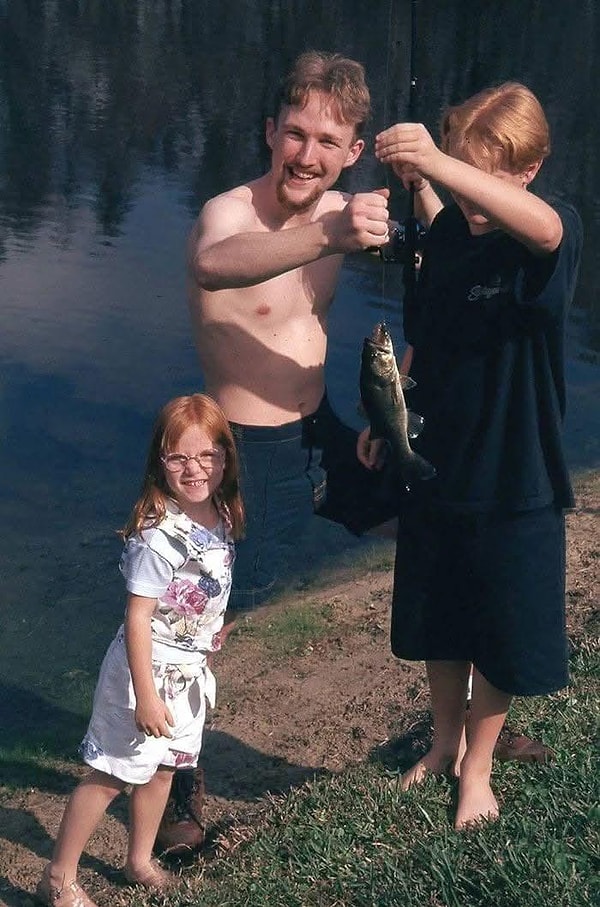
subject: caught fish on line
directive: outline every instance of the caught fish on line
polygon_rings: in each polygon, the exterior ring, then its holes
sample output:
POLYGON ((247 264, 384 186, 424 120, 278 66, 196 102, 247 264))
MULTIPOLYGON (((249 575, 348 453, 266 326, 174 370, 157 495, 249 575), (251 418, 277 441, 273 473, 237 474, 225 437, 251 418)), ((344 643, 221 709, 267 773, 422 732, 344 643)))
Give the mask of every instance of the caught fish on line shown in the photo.
POLYGON ((371 426, 371 439, 384 438, 390 446, 392 459, 398 470, 404 483, 408 488, 420 481, 431 479, 436 475, 435 467, 411 448, 409 438, 418 436, 423 423, 422 418, 411 413, 407 409, 403 391, 415 386, 415 382, 407 376, 400 375, 396 360, 391 336, 384 321, 374 327, 370 337, 365 338, 362 351, 360 375, 360 393, 362 405, 371 426))

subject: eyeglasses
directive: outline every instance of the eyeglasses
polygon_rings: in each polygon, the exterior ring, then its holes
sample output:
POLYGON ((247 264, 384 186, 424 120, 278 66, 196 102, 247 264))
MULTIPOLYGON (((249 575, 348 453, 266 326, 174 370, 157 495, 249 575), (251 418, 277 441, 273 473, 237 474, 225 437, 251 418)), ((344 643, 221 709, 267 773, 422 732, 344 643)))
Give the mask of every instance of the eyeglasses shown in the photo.
POLYGON ((177 453, 166 454, 161 457, 162 462, 167 470, 174 473, 181 472, 186 468, 190 460, 194 460, 205 472, 209 473, 215 470, 224 463, 225 455, 225 451, 216 448, 204 451, 193 456, 177 453))

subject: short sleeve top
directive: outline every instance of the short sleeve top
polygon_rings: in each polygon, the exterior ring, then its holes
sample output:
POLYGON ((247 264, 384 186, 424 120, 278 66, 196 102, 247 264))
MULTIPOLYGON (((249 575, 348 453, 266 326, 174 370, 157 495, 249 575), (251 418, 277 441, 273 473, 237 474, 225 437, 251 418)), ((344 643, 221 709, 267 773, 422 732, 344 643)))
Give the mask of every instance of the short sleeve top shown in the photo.
POLYGON ((437 467, 436 494, 450 508, 463 511, 528 510, 553 504, 569 508, 574 504, 561 437, 566 398, 564 370, 564 317, 574 293, 582 242, 582 228, 579 216, 572 206, 560 202, 554 206, 563 223, 563 236, 559 247, 550 256, 536 256, 501 229, 473 237, 457 205, 449 205, 435 217, 428 237, 414 305, 408 305, 404 314, 405 337, 415 347, 411 375, 418 385, 406 395, 409 408, 423 416, 426 424, 414 447, 437 467))
POLYGON ((127 540, 118 566, 125 579, 128 592, 158 600, 151 622, 154 661, 180 663, 193 660, 201 653, 217 651, 221 646, 220 634, 231 588, 232 568, 235 554, 226 507, 222 506, 218 525, 213 531, 195 523, 170 502, 166 515, 157 527, 145 529, 127 540))

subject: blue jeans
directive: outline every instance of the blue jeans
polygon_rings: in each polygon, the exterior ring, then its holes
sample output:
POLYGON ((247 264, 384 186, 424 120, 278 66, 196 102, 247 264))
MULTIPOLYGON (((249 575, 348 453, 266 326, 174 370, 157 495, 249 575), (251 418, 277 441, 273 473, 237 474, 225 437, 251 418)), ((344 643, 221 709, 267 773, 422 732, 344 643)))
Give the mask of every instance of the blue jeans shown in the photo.
POLYGON ((238 543, 233 575, 233 588, 230 604, 231 610, 251 608, 265 601, 285 577, 290 565, 301 562, 303 555, 303 544, 311 534, 311 521, 315 513, 344 526, 356 536, 396 515, 397 503, 384 487, 382 474, 368 471, 356 458, 357 431, 340 421, 324 397, 316 412, 300 420, 274 427, 250 426, 231 423, 239 454, 241 469, 241 485, 247 516, 246 538, 238 543))

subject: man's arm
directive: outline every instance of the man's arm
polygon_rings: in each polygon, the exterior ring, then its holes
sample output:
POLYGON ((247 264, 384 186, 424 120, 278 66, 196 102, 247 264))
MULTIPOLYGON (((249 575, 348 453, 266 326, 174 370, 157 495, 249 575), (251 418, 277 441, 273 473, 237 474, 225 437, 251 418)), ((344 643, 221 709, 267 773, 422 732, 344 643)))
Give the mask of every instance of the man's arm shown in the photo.
POLYGON ((326 256, 359 251, 368 247, 383 244, 387 235, 387 189, 354 195, 340 210, 327 211, 308 223, 299 226, 268 231, 256 228, 256 216, 251 206, 242 199, 226 195, 217 197, 206 203, 191 234, 188 251, 190 270, 197 284, 207 290, 231 289, 255 285, 326 256))

